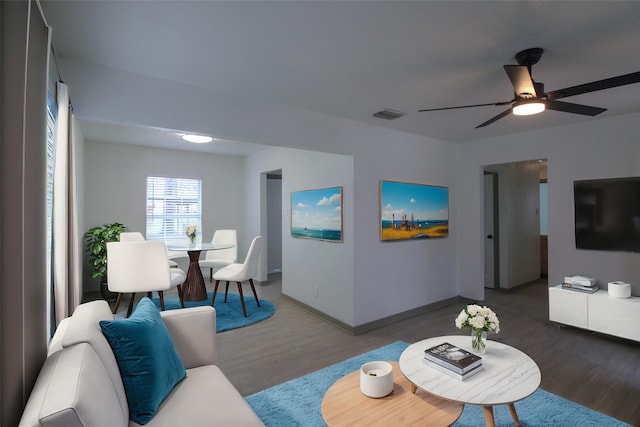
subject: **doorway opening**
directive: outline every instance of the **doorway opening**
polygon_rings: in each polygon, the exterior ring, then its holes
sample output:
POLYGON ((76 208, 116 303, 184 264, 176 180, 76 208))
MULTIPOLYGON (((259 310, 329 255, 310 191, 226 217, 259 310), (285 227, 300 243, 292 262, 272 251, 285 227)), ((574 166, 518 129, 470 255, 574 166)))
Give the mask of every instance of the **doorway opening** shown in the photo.
POLYGON ((499 266, 500 262, 499 255, 499 208, 498 173, 485 170, 484 173, 484 254, 485 258, 484 279, 484 287, 494 289, 499 288, 499 283, 500 271, 499 266))
POLYGON ((267 188, 266 195, 267 200, 266 207, 267 231, 268 236, 266 252, 267 256, 267 274, 282 273, 282 176, 282 170, 269 171, 266 175, 267 188))
POLYGON ((484 166, 484 233, 485 287, 493 289, 508 289, 541 279, 546 277, 546 197, 541 197, 541 191, 546 191, 547 179, 547 159, 534 160, 490 165, 484 166), (541 186, 542 180, 546 186, 541 186))

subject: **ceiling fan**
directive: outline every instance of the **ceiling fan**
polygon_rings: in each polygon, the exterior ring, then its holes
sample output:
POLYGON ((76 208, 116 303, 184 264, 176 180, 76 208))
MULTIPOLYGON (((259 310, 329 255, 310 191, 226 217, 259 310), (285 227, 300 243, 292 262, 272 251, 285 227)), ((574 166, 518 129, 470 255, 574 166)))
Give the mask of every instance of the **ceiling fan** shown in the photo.
POLYGON ((590 116, 595 116, 607 110, 606 108, 596 107, 560 101, 558 99, 640 82, 640 71, 548 92, 544 93, 544 84, 533 80, 531 73, 531 67, 539 61, 543 52, 543 48, 530 48, 516 54, 515 58, 519 65, 504 65, 504 69, 508 76, 514 88, 514 98, 508 101, 419 110, 419 112, 435 111, 487 106, 495 106, 510 105, 510 108, 479 125, 475 128, 484 127, 512 113, 516 115, 529 115, 539 113, 547 109, 590 116))

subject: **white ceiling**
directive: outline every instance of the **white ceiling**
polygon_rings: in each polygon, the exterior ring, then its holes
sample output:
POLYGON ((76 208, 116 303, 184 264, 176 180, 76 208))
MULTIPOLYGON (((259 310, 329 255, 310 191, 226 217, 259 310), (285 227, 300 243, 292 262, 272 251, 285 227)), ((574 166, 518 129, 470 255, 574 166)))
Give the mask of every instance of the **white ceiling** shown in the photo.
POLYGON ((185 141, 181 138, 184 132, 168 129, 163 129, 110 123, 84 119, 79 119, 83 135, 87 140, 114 143, 122 143, 148 147, 189 151, 223 155, 246 156, 266 148, 264 145, 234 140, 215 138, 212 143, 202 144, 196 144, 185 141))
MULTIPOLYGON (((513 99, 513 89, 502 66, 515 63, 514 54, 523 49, 541 46, 545 51, 541 60, 533 69, 533 78, 544 83, 548 91, 633 72, 640 71, 640 2, 632 1, 306 1, 41 1, 46 17, 53 30, 53 44, 57 56, 184 83, 197 87, 294 107, 453 142, 471 141, 640 111, 640 83, 563 99, 609 109, 595 118, 547 110, 538 116, 518 117, 510 115, 481 130, 473 128, 507 108, 494 106, 448 111, 419 113, 418 109, 504 101, 513 99), (408 113, 402 118, 388 122, 371 116, 386 107, 408 113)), ((143 129, 155 133, 142 135, 142 129, 115 130, 110 124, 82 122, 86 134, 105 141, 124 131, 133 140, 159 139, 158 130, 143 129)), ((165 142, 168 147, 180 148, 173 140, 165 142)), ((244 153, 257 147, 252 144, 243 146, 244 153)))

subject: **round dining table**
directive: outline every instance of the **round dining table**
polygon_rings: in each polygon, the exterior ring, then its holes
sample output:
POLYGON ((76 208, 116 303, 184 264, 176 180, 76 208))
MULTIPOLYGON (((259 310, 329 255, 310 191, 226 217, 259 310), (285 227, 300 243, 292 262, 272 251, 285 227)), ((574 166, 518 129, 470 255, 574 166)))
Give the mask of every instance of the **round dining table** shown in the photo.
POLYGON ((199 259, 202 252, 232 248, 235 245, 229 244, 197 243, 188 243, 180 244, 174 243, 166 245, 169 251, 187 252, 189 259, 189 266, 187 272, 185 281, 182 286, 183 296, 184 301, 201 301, 207 299, 207 293, 205 283, 199 263, 199 259))

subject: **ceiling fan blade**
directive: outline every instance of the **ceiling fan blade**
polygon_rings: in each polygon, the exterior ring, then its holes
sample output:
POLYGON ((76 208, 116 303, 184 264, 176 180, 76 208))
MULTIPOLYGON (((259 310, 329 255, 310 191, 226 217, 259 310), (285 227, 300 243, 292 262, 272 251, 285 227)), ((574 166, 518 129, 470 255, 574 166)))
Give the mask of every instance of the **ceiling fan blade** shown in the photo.
POLYGON ((487 126, 492 123, 510 114, 512 110, 511 109, 506 110, 503 112, 497 115, 485 122, 475 127, 477 128, 475 129, 487 126))
POLYGON ((423 112, 436 111, 467 108, 486 106, 498 106, 507 105, 511 104, 514 100, 509 100, 511 101, 507 101, 491 103, 476 104, 459 106, 439 108, 425 109, 418 110, 418 112, 423 112))
POLYGON ((607 110, 606 108, 595 107, 579 104, 570 103, 562 101, 550 100, 546 100, 545 103, 547 109, 564 112, 584 115, 593 116, 597 115, 607 110))
POLYGON ((519 97, 531 98, 536 96, 535 86, 528 69, 526 66, 518 65, 504 65, 504 69, 512 83, 516 96, 519 97))
POLYGON ((632 84, 640 82, 640 72, 636 72, 592 82, 557 90, 546 93, 546 98, 551 100, 578 95, 586 93, 598 91, 615 87, 632 84))

